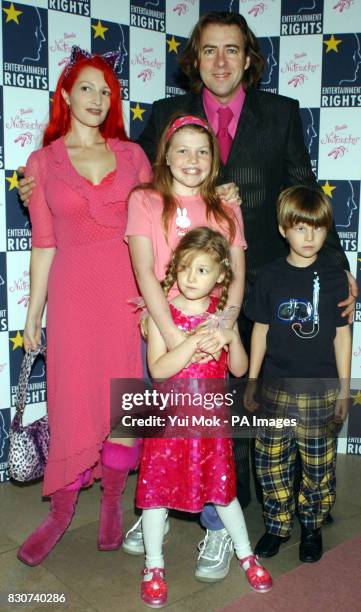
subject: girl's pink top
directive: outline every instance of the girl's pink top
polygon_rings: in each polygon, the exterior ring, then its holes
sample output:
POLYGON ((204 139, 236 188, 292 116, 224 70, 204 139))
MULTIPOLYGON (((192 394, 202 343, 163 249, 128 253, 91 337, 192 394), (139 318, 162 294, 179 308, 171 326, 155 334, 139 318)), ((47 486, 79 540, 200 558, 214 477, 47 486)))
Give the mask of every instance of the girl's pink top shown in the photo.
MULTIPOLYGON (((220 225, 214 218, 208 220, 206 216, 206 206, 201 196, 176 196, 179 203, 176 214, 170 224, 168 235, 168 243, 162 227, 162 218, 163 204, 161 196, 154 191, 139 189, 132 193, 128 202, 128 219, 125 233, 126 239, 130 236, 145 236, 151 240, 154 254, 154 271, 158 280, 163 280, 166 268, 181 237, 187 232, 199 226, 207 226, 227 236, 227 224, 220 225)), ((236 227, 236 233, 231 246, 248 248, 244 237, 244 230, 242 214, 239 206, 231 204, 222 204, 229 215, 233 217, 236 227)))

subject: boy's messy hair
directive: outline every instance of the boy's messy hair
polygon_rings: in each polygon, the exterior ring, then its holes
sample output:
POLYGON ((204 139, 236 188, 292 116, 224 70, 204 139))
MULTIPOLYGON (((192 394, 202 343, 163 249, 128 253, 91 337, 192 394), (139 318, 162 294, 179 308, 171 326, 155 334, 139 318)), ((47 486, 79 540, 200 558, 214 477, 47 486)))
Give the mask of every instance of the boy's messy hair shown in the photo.
POLYGON ((309 187, 301 185, 297 185, 286 189, 280 193, 277 203, 277 216, 278 224, 284 229, 288 229, 299 223, 305 223, 314 227, 324 227, 328 230, 331 229, 333 221, 332 208, 328 198, 322 191, 309 187))

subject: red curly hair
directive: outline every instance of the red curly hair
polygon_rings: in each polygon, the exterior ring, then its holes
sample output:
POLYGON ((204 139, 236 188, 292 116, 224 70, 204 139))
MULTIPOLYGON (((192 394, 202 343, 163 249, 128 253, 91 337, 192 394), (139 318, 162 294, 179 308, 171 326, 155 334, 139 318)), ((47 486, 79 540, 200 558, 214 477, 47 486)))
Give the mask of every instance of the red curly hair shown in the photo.
POLYGON ((71 124, 70 111, 68 106, 64 100, 61 91, 63 89, 69 93, 80 74, 83 69, 90 66, 99 70, 103 73, 104 78, 111 91, 110 100, 110 108, 107 117, 100 127, 100 131, 104 138, 117 138, 128 141, 129 139, 125 131, 122 113, 120 84, 113 70, 107 62, 100 56, 95 55, 90 58, 85 58, 78 61, 72 66, 68 74, 64 75, 68 69, 64 68, 59 78, 56 89, 54 94, 50 119, 43 136, 43 146, 46 146, 56 139, 66 134, 70 129, 71 124))

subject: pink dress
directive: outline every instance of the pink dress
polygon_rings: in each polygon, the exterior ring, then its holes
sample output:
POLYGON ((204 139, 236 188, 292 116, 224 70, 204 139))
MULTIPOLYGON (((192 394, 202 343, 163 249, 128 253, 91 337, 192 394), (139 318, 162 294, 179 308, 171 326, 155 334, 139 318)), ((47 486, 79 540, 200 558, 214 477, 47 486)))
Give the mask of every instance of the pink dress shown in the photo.
POLYGON ((29 206, 32 225, 32 247, 57 247, 49 275, 47 307, 47 402, 51 437, 48 462, 45 473, 43 493, 49 495, 74 481, 86 469, 93 467, 93 479, 101 476, 99 455, 103 442, 109 433, 109 382, 111 377, 137 377, 142 375, 139 335, 136 316, 127 303, 128 296, 137 295, 127 247, 123 240, 127 214, 127 198, 130 191, 136 184, 149 180, 151 172, 149 162, 140 147, 133 143, 110 139, 106 142, 116 156, 116 170, 105 177, 99 185, 94 185, 77 173, 69 158, 63 137, 33 153, 28 160, 27 174, 35 177, 37 185, 29 206))
MULTIPOLYGON (((201 512, 206 503, 226 505, 236 497, 235 467, 232 441, 228 438, 146 438, 143 442, 143 448, 137 487, 136 505, 141 508, 150 508, 165 507, 190 512, 201 512)), ((218 378, 225 378, 227 373, 227 353, 223 351, 219 362, 212 360, 205 364, 193 363, 166 382, 181 378, 218 378)), ((184 332, 194 328, 203 320, 202 315, 195 316, 185 315, 170 303, 170 309, 174 321, 184 332)), ((218 299, 212 296, 208 312, 215 312, 218 299)))

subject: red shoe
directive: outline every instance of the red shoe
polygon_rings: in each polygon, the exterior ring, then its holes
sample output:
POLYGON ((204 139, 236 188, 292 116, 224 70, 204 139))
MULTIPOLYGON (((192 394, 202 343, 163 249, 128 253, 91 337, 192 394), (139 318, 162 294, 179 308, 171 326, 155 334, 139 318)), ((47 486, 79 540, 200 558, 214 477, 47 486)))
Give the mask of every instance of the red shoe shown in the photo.
POLYGON ((151 580, 142 580, 141 587, 141 597, 144 603, 150 607, 155 608, 160 608, 165 606, 167 602, 167 584, 164 578, 165 570, 162 568, 145 568, 142 572, 143 577, 149 574, 153 574, 151 580))
POLYGON ((272 589, 273 583, 270 573, 258 562, 258 557, 253 554, 241 559, 240 564, 241 569, 245 572, 247 579, 252 589, 257 592, 262 593, 266 593, 272 589))

